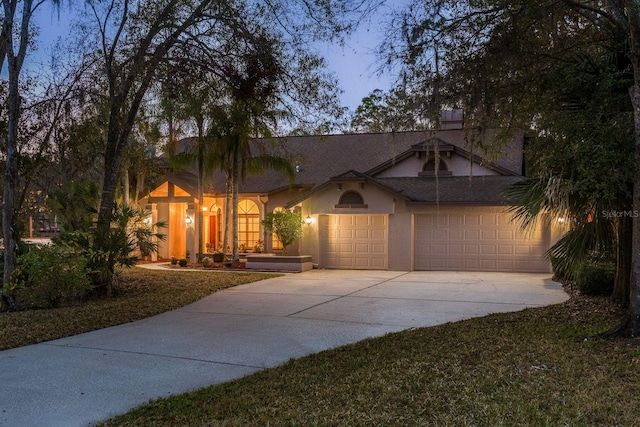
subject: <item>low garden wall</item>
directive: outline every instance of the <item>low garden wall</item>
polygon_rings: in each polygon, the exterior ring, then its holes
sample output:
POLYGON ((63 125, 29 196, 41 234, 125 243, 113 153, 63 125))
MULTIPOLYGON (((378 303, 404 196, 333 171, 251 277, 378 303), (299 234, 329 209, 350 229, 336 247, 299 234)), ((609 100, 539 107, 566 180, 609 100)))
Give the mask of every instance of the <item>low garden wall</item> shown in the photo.
POLYGON ((313 268, 312 257, 311 255, 301 255, 297 256, 265 254, 247 254, 245 268, 250 269, 261 270, 290 271, 301 272, 310 270, 313 268))

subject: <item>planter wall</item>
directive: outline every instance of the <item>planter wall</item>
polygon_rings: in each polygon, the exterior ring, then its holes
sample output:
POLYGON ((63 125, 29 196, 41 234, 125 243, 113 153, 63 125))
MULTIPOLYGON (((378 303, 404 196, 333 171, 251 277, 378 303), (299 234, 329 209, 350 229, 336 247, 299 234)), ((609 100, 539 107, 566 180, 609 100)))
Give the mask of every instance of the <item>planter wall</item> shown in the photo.
POLYGON ((301 272, 310 270, 313 268, 312 257, 309 255, 291 256, 287 255, 281 256, 276 256, 273 254, 247 254, 246 259, 246 269, 282 271, 288 271, 301 272))

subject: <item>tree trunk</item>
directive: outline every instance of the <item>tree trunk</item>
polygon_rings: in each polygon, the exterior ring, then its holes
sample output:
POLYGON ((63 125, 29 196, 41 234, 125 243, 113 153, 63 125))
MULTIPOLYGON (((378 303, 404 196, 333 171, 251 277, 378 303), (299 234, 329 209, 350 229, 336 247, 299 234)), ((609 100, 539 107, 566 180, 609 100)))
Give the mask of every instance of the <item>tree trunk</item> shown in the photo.
MULTIPOLYGON (((3 0, 3 11, 2 30, 1 39, 3 60, 7 58, 8 78, 8 116, 6 146, 6 160, 3 196, 2 221, 4 253, 2 289, 10 284, 16 265, 17 255, 16 250, 18 237, 15 226, 15 190, 18 177, 18 156, 17 145, 19 121, 21 114, 20 95, 19 88, 20 74, 30 39, 29 26, 33 10, 32 5, 32 0, 23 0, 22 5, 22 19, 20 23, 19 41, 18 50, 14 53, 14 21, 17 2, 10 2, 3 0)), ((2 309, 13 308, 14 304, 11 297, 3 293, 0 303, 2 309)))
MULTIPOLYGON (((9 92, 8 96, 9 106, 8 128, 6 144, 6 162, 4 184, 2 223, 4 243, 4 258, 3 287, 7 287, 10 283, 16 266, 17 252, 16 254, 17 240, 15 229, 15 215, 14 206, 15 188, 18 176, 17 165, 17 139, 20 114, 19 79, 19 68, 15 59, 9 61, 9 92)), ((13 302, 10 296, 3 294, 2 301, 2 309, 13 308, 13 302)))
POLYGON ((612 296, 613 301, 626 307, 629 305, 631 265, 633 221, 629 216, 622 216, 617 221, 616 227, 617 241, 616 272, 614 288, 612 296))
POLYGON ((225 260, 226 262, 227 247, 229 246, 229 242, 228 238, 229 234, 229 225, 231 214, 232 180, 231 173, 228 169, 225 173, 226 177, 226 185, 224 213, 224 223, 223 246, 223 252, 225 255, 225 260))
POLYGON ((123 170, 122 185, 122 189, 123 189, 122 193, 123 197, 123 203, 127 204, 127 205, 131 206, 130 194, 129 185, 129 171, 127 167, 126 166, 123 170))
POLYGON ((640 336, 640 219, 637 215, 640 211, 640 26, 631 30, 632 52, 632 60, 634 68, 634 85, 630 92, 634 113, 635 147, 634 157, 636 168, 633 190, 633 211, 634 215, 632 221, 631 246, 631 265, 629 303, 627 313, 620 323, 613 329, 601 335, 608 337, 635 337, 640 336))
POLYGON ((204 213, 203 209, 204 205, 204 139, 203 135, 204 131, 204 124, 203 119, 199 119, 197 124, 198 128, 198 160, 197 158, 198 166, 198 195, 197 195, 199 203, 197 217, 197 230, 198 230, 196 238, 198 239, 198 257, 197 261, 200 262, 202 258, 203 250, 203 235, 204 213))
POLYGON ((239 261, 238 250, 238 222, 239 218, 238 211, 238 193, 239 185, 238 180, 239 170, 239 162, 237 150, 233 157, 232 187, 232 198, 231 202, 232 214, 232 262, 235 263, 239 261))

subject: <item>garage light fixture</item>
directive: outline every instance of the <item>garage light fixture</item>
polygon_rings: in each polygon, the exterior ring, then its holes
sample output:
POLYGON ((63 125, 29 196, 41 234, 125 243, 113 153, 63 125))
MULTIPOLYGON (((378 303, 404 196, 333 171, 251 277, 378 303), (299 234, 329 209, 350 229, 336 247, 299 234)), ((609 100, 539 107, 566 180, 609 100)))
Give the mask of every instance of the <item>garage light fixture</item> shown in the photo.
POLYGON ((185 221, 187 225, 191 225, 193 223, 193 219, 190 217, 186 217, 185 221))
POLYGON ((305 224, 307 225, 311 225, 313 221, 312 217, 309 216, 311 215, 307 215, 307 217, 305 219, 305 224))

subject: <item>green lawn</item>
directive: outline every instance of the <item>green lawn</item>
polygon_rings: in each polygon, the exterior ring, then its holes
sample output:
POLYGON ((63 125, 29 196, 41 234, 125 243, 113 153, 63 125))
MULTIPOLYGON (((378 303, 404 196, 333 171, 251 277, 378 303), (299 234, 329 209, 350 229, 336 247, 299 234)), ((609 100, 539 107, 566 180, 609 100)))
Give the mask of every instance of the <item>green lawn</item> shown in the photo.
MULTIPOLYGON (((614 325, 622 313, 606 299, 575 296, 564 304, 512 313, 500 314, 435 327, 409 330, 309 356, 232 382, 152 402, 108 422, 105 426, 343 426, 467 426, 526 425, 533 426, 640 425, 640 343, 636 340, 604 340, 588 338, 614 325)), ((222 273, 134 269, 123 275, 114 298, 62 309, 0 314, 0 341, 4 349, 74 334, 139 319, 187 304, 225 287, 260 279, 270 275, 247 273, 222 273)))

